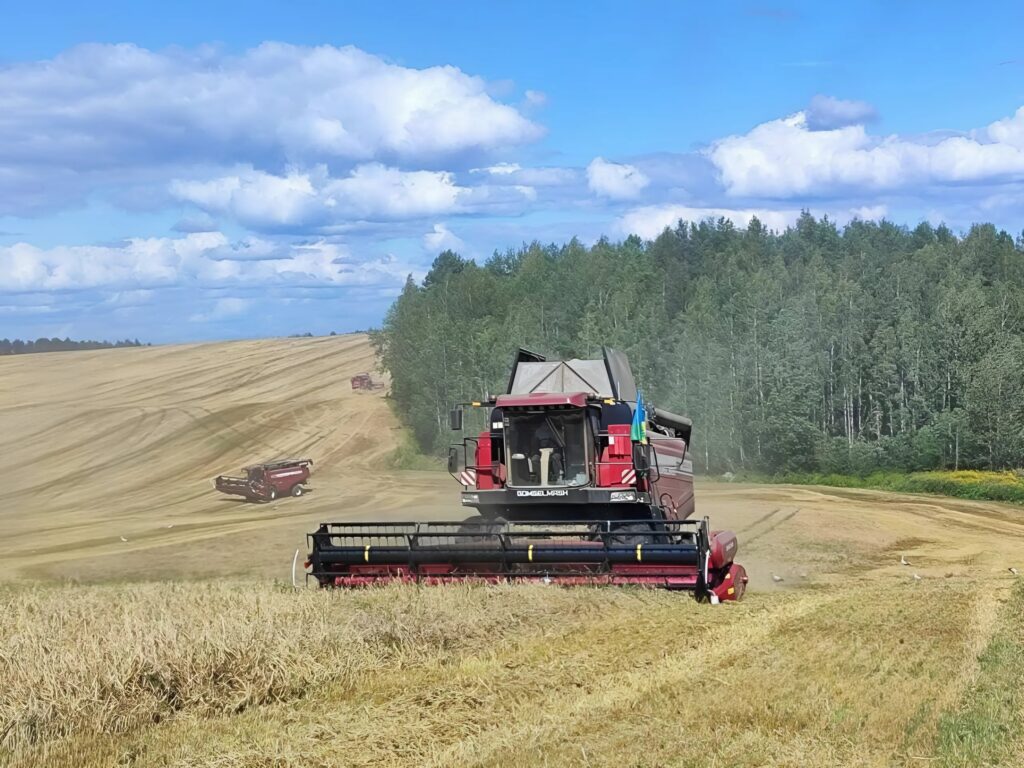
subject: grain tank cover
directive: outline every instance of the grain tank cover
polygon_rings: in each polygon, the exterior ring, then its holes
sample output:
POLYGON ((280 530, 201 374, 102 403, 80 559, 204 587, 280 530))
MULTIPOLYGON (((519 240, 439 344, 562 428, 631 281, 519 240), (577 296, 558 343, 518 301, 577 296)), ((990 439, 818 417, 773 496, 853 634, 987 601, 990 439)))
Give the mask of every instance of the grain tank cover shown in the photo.
POLYGON ((590 393, 597 397, 636 401, 636 389, 628 361, 622 353, 604 347, 604 358, 599 360, 528 360, 517 356, 509 387, 508 394, 559 393, 590 393))
POLYGON ((509 394, 556 393, 570 393, 586 392, 602 397, 614 397, 604 362, 600 360, 583 360, 573 359, 566 361, 525 362, 519 364, 515 372, 509 394))
POLYGON ((628 359, 624 353, 607 347, 602 348, 605 365, 612 388, 613 396, 620 400, 636 402, 637 398, 637 389, 628 359))

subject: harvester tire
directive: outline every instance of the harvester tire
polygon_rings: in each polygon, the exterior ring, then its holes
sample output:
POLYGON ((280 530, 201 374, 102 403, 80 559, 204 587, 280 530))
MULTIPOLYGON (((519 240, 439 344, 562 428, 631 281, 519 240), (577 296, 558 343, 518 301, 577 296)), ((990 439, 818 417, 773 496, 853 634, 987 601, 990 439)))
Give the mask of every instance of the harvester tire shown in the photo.
POLYGON ((506 524, 506 519, 499 517, 487 517, 480 515, 474 515, 462 521, 460 525, 460 531, 479 531, 483 533, 493 534, 499 532, 506 524))
POLYGON ((290 493, 293 497, 297 497, 302 496, 305 490, 301 484, 295 484, 291 489, 290 493))
POLYGON ((653 531, 657 530, 653 524, 648 522, 638 522, 618 526, 613 528, 608 538, 609 543, 627 546, 634 546, 638 544, 646 544, 655 542, 656 538, 650 535, 653 531))
POLYGON ((277 497, 277 493, 276 488, 272 487, 268 491, 267 500, 269 502, 273 502, 277 497))

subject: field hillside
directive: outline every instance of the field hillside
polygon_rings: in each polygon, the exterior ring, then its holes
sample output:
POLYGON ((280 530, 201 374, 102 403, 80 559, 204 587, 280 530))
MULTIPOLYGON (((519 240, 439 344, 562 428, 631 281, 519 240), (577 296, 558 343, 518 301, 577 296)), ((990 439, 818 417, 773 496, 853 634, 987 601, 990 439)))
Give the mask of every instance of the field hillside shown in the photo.
POLYGON ((192 578, 216 574, 288 576, 292 555, 313 523, 336 517, 383 514, 405 515, 421 484, 429 489, 427 509, 441 489, 454 490, 447 475, 432 473, 398 481, 387 471, 387 459, 399 443, 398 425, 381 391, 353 392, 349 377, 375 367, 372 351, 364 335, 107 350, 0 358, 0 448, 5 460, 5 502, 0 508, 0 575, 46 579, 192 578), (309 457, 315 461, 310 496, 261 506, 215 492, 211 481, 217 474, 238 474, 241 466, 273 459, 309 457))
POLYGON ((383 392, 353 393, 348 378, 375 365, 364 335, 0 357, 0 442, 6 467, 0 534, 0 765, 37 766, 727 766, 1011 766, 1024 764, 1024 584, 1008 569, 1024 567, 1024 511, 1012 505, 874 490, 701 481, 697 488, 699 513, 736 532, 753 587, 743 603, 711 607, 678 595, 651 591, 472 586, 331 592, 290 587, 291 556, 316 524, 327 519, 450 519, 460 517, 456 485, 445 472, 392 470, 388 459, 406 440, 383 392), (309 496, 256 506, 215 493, 210 479, 250 463, 291 455, 316 461, 309 496))

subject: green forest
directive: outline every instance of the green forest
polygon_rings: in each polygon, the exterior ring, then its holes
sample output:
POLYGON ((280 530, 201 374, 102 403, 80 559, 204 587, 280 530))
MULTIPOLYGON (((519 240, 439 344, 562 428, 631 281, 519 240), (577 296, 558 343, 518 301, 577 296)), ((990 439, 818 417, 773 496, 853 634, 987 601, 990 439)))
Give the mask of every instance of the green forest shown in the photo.
POLYGON ((88 340, 76 341, 69 338, 47 338, 43 337, 36 340, 0 339, 0 355, 40 353, 45 352, 91 350, 100 349, 145 346, 137 339, 127 339, 113 342, 88 340))
POLYGON ((392 379, 392 400, 424 452, 440 452, 448 442, 447 411, 454 403, 504 391, 512 355, 519 345, 551 356, 593 357, 604 344, 627 352, 647 403, 691 416, 695 422, 691 455, 700 472, 824 472, 862 475, 881 470, 994 469, 1024 466, 1024 241, 984 223, 963 234, 924 223, 912 229, 887 222, 854 221, 845 226, 805 213, 793 227, 776 234, 754 220, 744 229, 724 220, 679 225, 646 242, 634 236, 619 242, 534 244, 494 255, 481 265, 448 250, 438 256, 422 283, 409 279, 373 340, 392 379))

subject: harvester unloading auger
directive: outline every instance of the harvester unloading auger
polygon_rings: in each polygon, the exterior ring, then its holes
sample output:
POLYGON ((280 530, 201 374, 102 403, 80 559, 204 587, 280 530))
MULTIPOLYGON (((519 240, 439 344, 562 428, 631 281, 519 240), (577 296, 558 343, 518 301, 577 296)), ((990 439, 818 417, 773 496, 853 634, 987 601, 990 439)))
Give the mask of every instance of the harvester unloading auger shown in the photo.
POLYGON ((400 523, 325 523, 308 536, 311 549, 307 565, 321 586, 360 587, 396 580, 435 584, 466 580, 625 585, 633 584, 694 592, 697 597, 715 602, 740 599, 748 582, 744 568, 734 562, 738 541, 731 531, 710 531, 708 519, 688 519, 694 512, 692 465, 687 456, 692 424, 689 419, 658 409, 644 409, 625 355, 605 347, 602 360, 550 360, 522 349, 516 355, 506 394, 461 406, 451 412, 451 429, 462 430, 463 406, 490 410, 486 429, 450 448, 448 470, 464 487, 460 501, 477 513, 462 522, 400 523))

